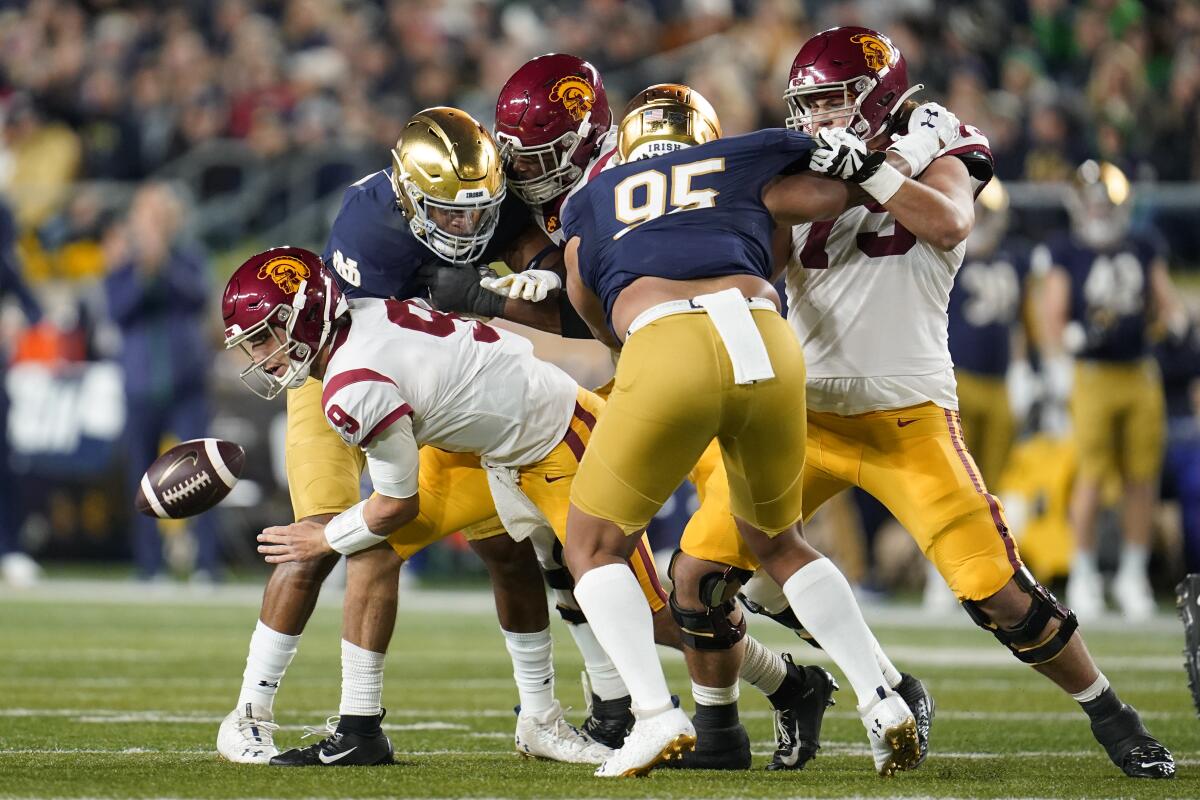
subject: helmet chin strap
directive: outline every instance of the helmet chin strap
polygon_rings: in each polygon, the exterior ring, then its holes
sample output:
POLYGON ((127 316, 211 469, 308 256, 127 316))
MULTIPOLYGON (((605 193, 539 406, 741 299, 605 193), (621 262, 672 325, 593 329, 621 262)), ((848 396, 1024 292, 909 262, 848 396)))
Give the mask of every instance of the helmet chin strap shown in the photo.
POLYGON ((905 91, 895 102, 892 108, 884 119, 881 129, 872 136, 888 131, 888 129, 896 119, 896 115, 908 98, 914 94, 924 89, 924 84, 915 84, 905 91))

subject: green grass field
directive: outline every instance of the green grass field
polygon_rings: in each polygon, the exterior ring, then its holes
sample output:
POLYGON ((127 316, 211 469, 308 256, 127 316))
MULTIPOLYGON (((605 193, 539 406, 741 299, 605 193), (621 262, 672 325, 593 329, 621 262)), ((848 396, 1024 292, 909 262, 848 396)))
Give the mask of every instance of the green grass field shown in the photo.
MULTIPOLYGON (((867 611, 874 628, 897 664, 927 680, 939 704, 930 757, 922 769, 886 780, 874 776, 862 728, 846 689, 826 718, 821 756, 800 773, 768 773, 762 769, 773 746, 767 703, 750 688, 743 689, 743 717, 755 745, 755 767, 750 773, 656 772, 646 779, 599 781, 589 768, 523 760, 512 751, 514 693, 507 656, 485 592, 402 592, 402 610, 388 663, 385 696, 387 723, 399 764, 385 768, 282 770, 224 763, 213 750, 217 724, 235 702, 258 599, 257 589, 237 587, 209 595, 96 582, 48 584, 34 593, 0 592, 0 797, 172 797, 205 798, 420 797, 426 798, 625 797, 713 798, 818 797, 1200 797, 1200 726, 1187 695, 1180 657, 1183 632, 1172 616, 1126 630, 1117 623, 1090 631, 1089 643, 1121 694, 1144 712, 1149 726, 1175 753, 1180 769, 1174 781, 1136 782, 1122 777, 1094 743, 1078 707, 1001 650, 991 638, 957 617, 935 624, 915 624, 916 609, 867 611)), ((297 744, 303 725, 319 723, 337 708, 340 599, 326 593, 275 704, 282 746, 297 744)), ((558 693, 576 723, 583 717, 578 654, 556 622, 558 693)), ((770 646, 793 649, 799 661, 826 662, 824 657, 770 622, 754 620, 750 629, 770 646)), ((690 706, 682 660, 671 653, 665 660, 672 686, 690 706)))

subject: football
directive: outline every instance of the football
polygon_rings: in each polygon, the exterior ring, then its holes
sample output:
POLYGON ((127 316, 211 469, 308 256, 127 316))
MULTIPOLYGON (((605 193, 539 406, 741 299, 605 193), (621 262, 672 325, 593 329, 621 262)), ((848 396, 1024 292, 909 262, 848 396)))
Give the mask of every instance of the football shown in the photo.
POLYGON ((165 452, 153 462, 142 477, 135 502, 138 511, 146 515, 165 519, 190 517, 208 510, 225 498, 236 483, 244 464, 245 454, 242 447, 232 442, 213 438, 205 438, 182 442, 165 452))

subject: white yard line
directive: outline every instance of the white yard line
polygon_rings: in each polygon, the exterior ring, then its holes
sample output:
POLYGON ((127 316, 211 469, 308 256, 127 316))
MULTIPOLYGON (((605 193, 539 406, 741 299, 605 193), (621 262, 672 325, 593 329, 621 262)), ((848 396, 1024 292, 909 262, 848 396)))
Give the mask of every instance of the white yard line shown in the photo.
MULTIPOLYGON (((49 579, 30 589, 18 589, 0 585, 0 602, 105 605, 196 605, 230 607, 247 606, 258 607, 262 597, 262 586, 258 584, 241 584, 202 588, 181 584, 148 586, 132 581, 49 579)), ((400 604, 402 613, 407 612, 463 614, 467 613, 494 614, 493 595, 485 588, 450 590, 401 587, 400 604)), ((932 617, 921 612, 918 606, 907 604, 866 604, 863 610, 868 620, 882 629, 919 629, 977 630, 963 614, 954 613, 932 617)), ((1152 620, 1137 623, 1137 633, 1161 633, 1181 631, 1173 612, 1163 607, 1152 620)), ((1116 615, 1108 615, 1097 620, 1089 620, 1085 627, 1090 631, 1129 632, 1129 624, 1116 615)), ((328 585, 322 590, 322 604, 340 606, 342 590, 328 585)), ((764 624, 756 627, 768 629, 772 627, 764 624)))

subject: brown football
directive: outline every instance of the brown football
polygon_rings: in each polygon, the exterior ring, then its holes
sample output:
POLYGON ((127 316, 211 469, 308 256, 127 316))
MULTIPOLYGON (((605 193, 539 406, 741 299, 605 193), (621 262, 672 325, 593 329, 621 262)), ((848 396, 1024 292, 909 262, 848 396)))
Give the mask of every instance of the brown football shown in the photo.
POLYGON ((153 462, 142 477, 135 501, 138 511, 147 515, 166 519, 190 517, 208 510, 225 498, 236 483, 244 464, 245 454, 241 446, 225 440, 206 438, 182 442, 164 453, 153 462))

